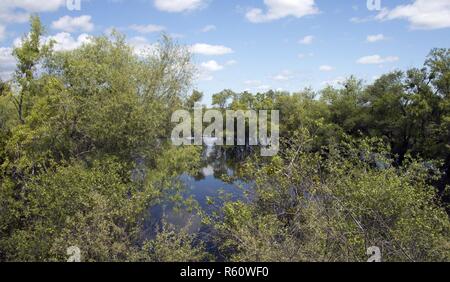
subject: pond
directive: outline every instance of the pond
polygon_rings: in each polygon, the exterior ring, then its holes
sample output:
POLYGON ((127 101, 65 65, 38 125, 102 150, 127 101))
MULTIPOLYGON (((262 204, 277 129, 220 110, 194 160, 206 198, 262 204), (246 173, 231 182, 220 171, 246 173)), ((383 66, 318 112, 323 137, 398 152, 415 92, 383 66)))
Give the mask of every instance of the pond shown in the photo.
MULTIPOLYGON (((191 196, 198 202, 200 208, 207 213, 211 213, 213 208, 208 202, 208 198, 219 200, 221 195, 225 194, 232 200, 244 199, 244 192, 250 185, 239 180, 232 183, 228 183, 223 180, 223 176, 234 176, 235 172, 235 168, 233 164, 237 164, 236 154, 241 155, 242 148, 237 148, 232 155, 222 148, 214 146, 214 139, 206 140, 202 157, 204 165, 200 170, 197 175, 192 175, 184 174, 179 177, 184 187, 184 196, 187 198, 191 196)), ((147 234, 151 237, 155 234, 155 230, 160 226, 162 219, 166 222, 178 228, 189 226, 189 233, 196 233, 205 232, 204 226, 202 226, 200 217, 194 212, 186 209, 174 209, 175 205, 169 201, 165 201, 161 205, 151 208, 149 212, 149 217, 144 226, 147 234)))

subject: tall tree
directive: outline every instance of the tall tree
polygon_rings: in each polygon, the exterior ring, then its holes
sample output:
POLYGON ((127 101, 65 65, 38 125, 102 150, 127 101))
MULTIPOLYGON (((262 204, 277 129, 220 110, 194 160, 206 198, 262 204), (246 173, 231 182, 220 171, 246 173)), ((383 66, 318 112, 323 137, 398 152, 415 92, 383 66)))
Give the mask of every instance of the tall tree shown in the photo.
POLYGON ((21 44, 13 50, 13 54, 17 60, 17 68, 15 78, 21 88, 17 96, 15 96, 15 104, 20 122, 23 123, 31 104, 32 97, 35 93, 33 89, 34 80, 38 65, 44 57, 48 54, 51 49, 52 43, 42 43, 44 32, 44 28, 39 17, 37 16, 31 16, 30 21, 30 32, 22 38, 21 44))

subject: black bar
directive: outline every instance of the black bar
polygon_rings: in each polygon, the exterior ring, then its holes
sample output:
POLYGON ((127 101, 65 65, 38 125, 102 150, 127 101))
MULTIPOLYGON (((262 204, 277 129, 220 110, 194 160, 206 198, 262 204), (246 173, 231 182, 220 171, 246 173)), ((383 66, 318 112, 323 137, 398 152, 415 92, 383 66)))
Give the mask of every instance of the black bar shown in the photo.
POLYGON ((362 281, 376 281, 380 282, 396 278, 404 280, 423 276, 429 279, 440 272, 445 276, 449 264, 410 263, 406 264, 398 263, 344 263, 245 263, 241 264, 227 263, 97 263, 93 264, 85 263, 2 263, 0 267, 0 277, 15 277, 14 282, 19 278, 41 278, 46 280, 51 279, 58 281, 76 280, 81 281, 96 277, 101 277, 103 281, 110 279, 121 281, 134 281, 139 279, 139 282, 154 281, 200 281, 283 281, 279 279, 291 278, 295 281, 318 281, 317 279, 324 277, 329 277, 333 280, 340 278, 362 281))

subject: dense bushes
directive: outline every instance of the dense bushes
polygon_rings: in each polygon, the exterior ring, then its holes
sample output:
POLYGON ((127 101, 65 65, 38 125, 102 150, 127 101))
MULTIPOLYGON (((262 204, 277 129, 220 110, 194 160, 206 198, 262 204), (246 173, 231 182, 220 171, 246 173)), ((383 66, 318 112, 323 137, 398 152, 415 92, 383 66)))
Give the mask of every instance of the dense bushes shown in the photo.
POLYGON ((408 160, 400 167, 391 166, 390 161, 382 156, 389 154, 377 141, 365 139, 357 142, 343 141, 336 147, 327 148, 326 152, 312 152, 308 134, 303 132, 289 142, 293 147, 288 146, 280 157, 260 166, 255 166, 258 161, 249 161, 241 173, 256 181, 247 201, 225 203, 219 222, 215 224, 220 236, 219 244, 232 260, 241 261, 367 261, 366 251, 368 247, 377 246, 382 249, 384 261, 448 261, 450 257, 450 223, 433 187, 429 185, 429 170, 420 162, 408 160), (376 164, 372 161, 371 156, 376 156, 376 164))

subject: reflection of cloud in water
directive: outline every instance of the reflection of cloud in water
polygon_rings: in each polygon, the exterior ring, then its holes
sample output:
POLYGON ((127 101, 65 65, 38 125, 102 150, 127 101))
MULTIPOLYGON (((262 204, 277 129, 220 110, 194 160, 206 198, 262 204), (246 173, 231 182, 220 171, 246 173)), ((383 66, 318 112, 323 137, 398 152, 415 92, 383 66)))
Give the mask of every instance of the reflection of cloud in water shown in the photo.
MULTIPOLYGON (((234 169, 227 164, 226 155, 216 149, 213 143, 218 139, 214 138, 205 138, 204 141, 206 145, 204 149, 203 156, 206 162, 205 166, 199 171, 199 175, 195 176, 184 174, 180 176, 180 180, 182 181, 186 188, 184 195, 186 197, 193 196, 198 202, 203 211, 210 214, 214 208, 208 204, 207 198, 209 197, 217 201, 216 203, 220 205, 221 199, 220 200, 221 191, 231 196, 230 200, 237 200, 245 198, 243 189, 247 188, 248 184, 238 181, 234 183, 226 183, 220 177, 220 175, 226 175, 230 176, 234 175, 234 169)), ((173 205, 170 201, 152 208, 149 212, 149 217, 146 222, 145 226, 145 230, 153 235, 154 228, 159 224, 163 218, 169 223, 174 225, 178 228, 182 228, 189 225, 189 232, 196 233, 206 226, 201 225, 201 220, 196 214, 184 209, 177 212, 173 209, 173 205)))
POLYGON ((195 234, 201 231, 202 226, 201 219, 195 212, 192 212, 185 209, 177 210, 174 209, 173 204, 167 203, 162 205, 153 207, 149 210, 149 217, 145 219, 143 233, 146 239, 150 239, 156 237, 156 231, 161 229, 163 221, 170 224, 178 230, 188 227, 187 231, 191 234, 195 234))
POLYGON ((197 233, 200 231, 201 227, 201 218, 197 215, 194 213, 190 212, 186 210, 182 210, 178 212, 176 212, 172 209, 165 211, 164 216, 165 220, 170 223, 174 225, 176 228, 180 229, 189 226, 189 232, 192 233, 197 233))
POLYGON ((205 177, 214 176, 214 170, 213 166, 210 165, 202 169, 202 173, 205 177))

